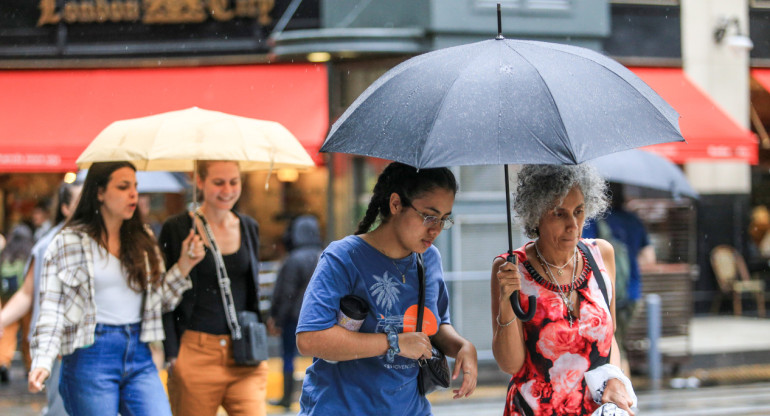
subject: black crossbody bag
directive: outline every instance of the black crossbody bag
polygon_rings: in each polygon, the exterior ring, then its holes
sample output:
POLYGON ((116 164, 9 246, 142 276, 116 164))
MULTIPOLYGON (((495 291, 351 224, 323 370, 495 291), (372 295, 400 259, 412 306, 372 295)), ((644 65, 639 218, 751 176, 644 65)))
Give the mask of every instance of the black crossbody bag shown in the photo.
MULTIPOLYGON (((432 351, 432 357, 426 360, 422 359, 418 360, 419 367, 418 378, 418 390, 420 394, 424 396, 440 388, 448 388, 450 384, 450 374, 447 359, 444 353, 434 345, 431 339, 432 351)), ((417 264, 419 284, 419 296, 418 311, 416 331, 421 333, 422 329, 425 299, 425 274, 422 255, 417 252, 417 264)))

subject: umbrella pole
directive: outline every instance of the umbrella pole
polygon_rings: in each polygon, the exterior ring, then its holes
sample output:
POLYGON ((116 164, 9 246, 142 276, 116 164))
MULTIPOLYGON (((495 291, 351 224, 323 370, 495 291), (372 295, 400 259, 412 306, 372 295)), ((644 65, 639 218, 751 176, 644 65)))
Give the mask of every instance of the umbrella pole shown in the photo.
MULTIPOLYGON (((517 258, 513 253, 511 208, 509 178, 509 169, 506 163, 504 167, 506 202, 507 224, 508 248, 508 255, 506 260, 514 265, 518 263, 517 258)), ((526 313, 522 308, 519 301, 519 290, 512 292, 510 299, 511 305, 516 316, 523 322, 527 322, 533 318, 536 310, 536 296, 528 296, 529 307, 526 313)))
POLYGON ((193 184, 192 182, 193 188, 192 197, 191 210, 194 211, 197 209, 197 160, 193 160, 193 184))
POLYGON ((512 230, 511 229, 512 225, 511 210, 510 191, 509 180, 509 169, 507 163, 504 167, 505 185, 506 203, 507 223, 508 251, 508 255, 513 256, 512 230))

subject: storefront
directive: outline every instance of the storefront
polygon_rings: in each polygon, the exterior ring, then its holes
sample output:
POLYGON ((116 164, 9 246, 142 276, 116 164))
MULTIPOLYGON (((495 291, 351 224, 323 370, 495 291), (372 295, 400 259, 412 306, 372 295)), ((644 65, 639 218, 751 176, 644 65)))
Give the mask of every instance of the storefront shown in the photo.
POLYGON ((678 200, 635 200, 637 212, 648 227, 660 261, 667 263, 686 263, 698 265, 699 271, 692 296, 696 311, 708 311, 716 286, 710 266, 709 253, 717 244, 729 244, 744 252, 746 241, 745 230, 747 230, 750 201, 750 190, 748 182, 742 192, 736 192, 736 181, 759 160, 757 135, 737 123, 710 97, 693 83, 681 68, 649 68, 631 67, 632 71, 648 84, 679 112, 681 131, 686 142, 669 143, 652 146, 646 148, 682 166, 691 184, 699 191, 698 186, 709 191, 701 191, 698 201, 678 200), (710 168, 712 164, 721 165, 721 173, 731 168, 735 175, 720 175, 710 168))
MULTIPOLYGON (((264 173, 247 174, 240 208, 260 221, 263 238, 263 254, 271 256, 289 217, 304 213, 317 214, 324 225, 326 216, 326 171, 322 155, 317 154, 328 129, 328 80, 326 66, 313 64, 246 65, 152 68, 38 70, 12 70, 0 72, 0 86, 5 97, 18 97, 0 101, 0 184, 39 183, 43 177, 48 178, 34 190, 39 197, 52 195, 62 173, 76 170, 75 160, 95 136, 112 121, 196 106, 243 116, 280 122, 296 136, 317 164, 311 171, 288 176, 264 173)), ((183 208, 184 196, 170 198, 162 214, 174 214, 183 208)), ((26 213, 6 213, 2 217, 3 230, 26 213)), ((29 204, 14 201, 12 207, 7 197, 1 206, 14 211, 29 204)), ((13 193, 24 186, 13 185, 13 193)), ((27 191, 25 199, 34 198, 27 191)))

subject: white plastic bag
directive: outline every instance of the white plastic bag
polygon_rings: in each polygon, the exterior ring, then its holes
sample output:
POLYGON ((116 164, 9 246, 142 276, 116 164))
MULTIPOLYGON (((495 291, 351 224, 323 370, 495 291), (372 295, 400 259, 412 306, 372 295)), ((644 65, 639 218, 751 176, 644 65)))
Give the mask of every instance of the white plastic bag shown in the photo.
POLYGON ((613 403, 606 403, 593 412, 591 416, 629 416, 629 413, 622 409, 618 407, 613 403))

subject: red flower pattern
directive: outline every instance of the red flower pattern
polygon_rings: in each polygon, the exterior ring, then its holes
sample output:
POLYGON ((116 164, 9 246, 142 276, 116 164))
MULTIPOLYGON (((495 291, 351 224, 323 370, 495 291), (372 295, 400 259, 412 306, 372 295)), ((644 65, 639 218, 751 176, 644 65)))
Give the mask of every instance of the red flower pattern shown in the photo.
POLYGON ((565 354, 577 354, 586 350, 586 341, 580 334, 575 326, 571 327, 566 320, 560 319, 545 325, 540 334, 539 340, 537 342, 537 351, 544 357, 552 361, 556 361, 560 357, 565 354))
MULTIPOLYGON (((524 402, 532 411, 534 415, 580 415, 591 414, 598 406, 590 397, 583 376, 586 371, 608 362, 613 334, 613 324, 602 293, 595 281, 596 277, 603 278, 598 272, 595 277, 584 257, 585 269, 576 285, 580 298, 580 318, 570 326, 564 303, 551 286, 530 267, 522 267, 522 294, 538 294, 537 311, 532 320, 523 324, 528 351, 523 367, 512 379, 512 386, 507 395, 505 415, 528 415, 525 409, 516 408, 516 403, 524 402)), ((603 264, 599 250, 591 240, 584 240, 601 269, 603 264)), ((525 265, 523 247, 516 252, 525 265)))

